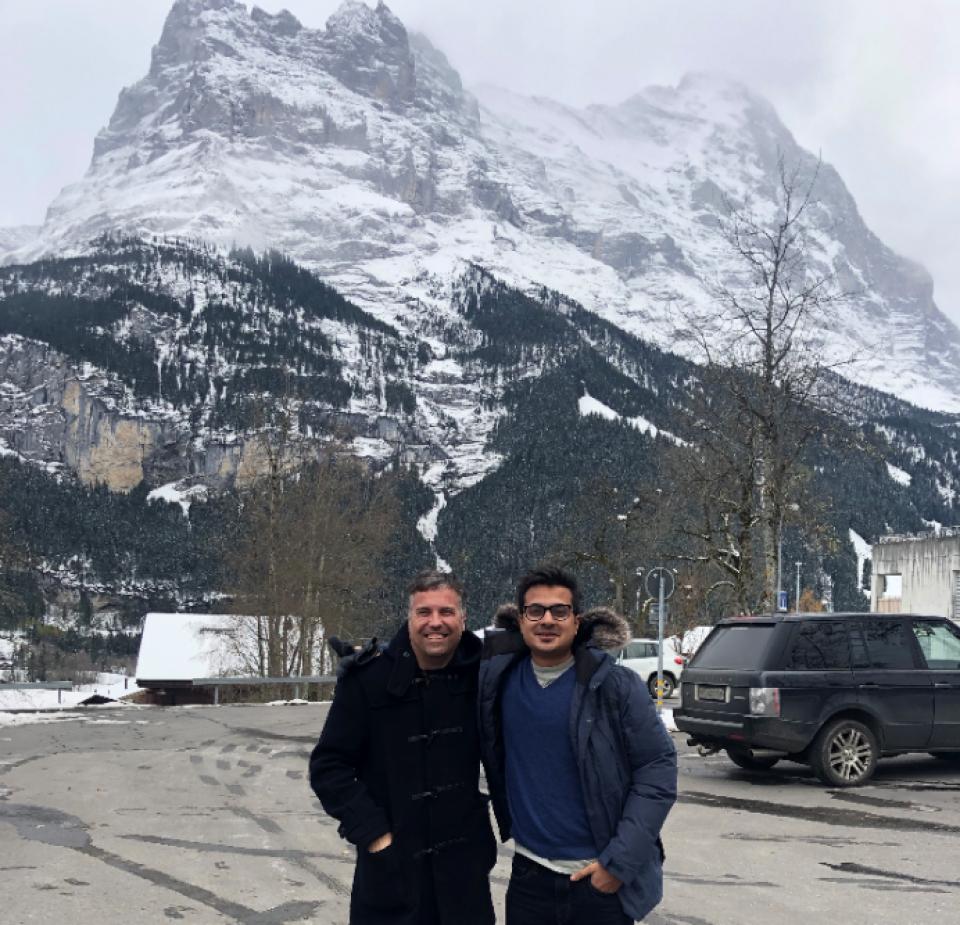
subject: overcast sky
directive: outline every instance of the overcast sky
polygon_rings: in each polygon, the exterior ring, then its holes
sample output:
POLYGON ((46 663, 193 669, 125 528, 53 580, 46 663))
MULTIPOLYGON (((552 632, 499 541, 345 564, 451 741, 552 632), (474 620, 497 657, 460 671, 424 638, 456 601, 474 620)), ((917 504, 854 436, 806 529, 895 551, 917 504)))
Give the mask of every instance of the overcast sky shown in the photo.
MULTIPOLYGON (((674 84, 689 70, 714 70, 736 77, 768 98, 801 144, 837 167, 871 228, 895 250, 924 264, 933 273, 938 306, 960 324, 960 260, 955 259, 960 191, 960 1, 943 0, 486 0, 394 0, 388 4, 409 28, 425 32, 460 72, 467 86, 488 82, 577 104, 618 102, 650 83, 674 84)), ((94 134, 108 121, 121 87, 143 77, 172 0, 0 0, 0 85, 6 90, 0 113, 0 226, 41 223, 47 205, 64 185, 80 177, 88 167, 94 134)), ((309 27, 321 27, 338 0, 259 0, 272 13, 285 6, 309 27)))

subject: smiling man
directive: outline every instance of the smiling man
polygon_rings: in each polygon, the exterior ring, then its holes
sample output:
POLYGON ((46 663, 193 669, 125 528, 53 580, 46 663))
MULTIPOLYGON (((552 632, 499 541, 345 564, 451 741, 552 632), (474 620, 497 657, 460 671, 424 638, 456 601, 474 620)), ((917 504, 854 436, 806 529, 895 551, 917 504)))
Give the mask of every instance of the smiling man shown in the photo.
POLYGON ((517 587, 517 605, 499 609, 496 622, 505 632, 487 634, 480 676, 480 720, 483 758, 493 804, 503 839, 514 838, 515 854, 506 903, 506 925, 622 925, 645 917, 662 898, 662 847, 659 832, 676 797, 676 752, 638 674, 616 664, 606 649, 622 648, 630 634, 624 619, 604 608, 582 614, 576 579, 558 568, 544 567, 525 575, 517 587))
POLYGON ((476 693, 481 644, 475 635, 466 632, 462 586, 452 574, 430 571, 419 574, 410 586, 407 620, 384 650, 374 642, 350 659, 348 670, 340 677, 327 720, 310 760, 310 782, 326 811, 340 822, 340 834, 357 847, 357 861, 351 897, 350 925, 494 925, 488 875, 497 855, 486 802, 479 791, 479 747, 476 719, 476 693))

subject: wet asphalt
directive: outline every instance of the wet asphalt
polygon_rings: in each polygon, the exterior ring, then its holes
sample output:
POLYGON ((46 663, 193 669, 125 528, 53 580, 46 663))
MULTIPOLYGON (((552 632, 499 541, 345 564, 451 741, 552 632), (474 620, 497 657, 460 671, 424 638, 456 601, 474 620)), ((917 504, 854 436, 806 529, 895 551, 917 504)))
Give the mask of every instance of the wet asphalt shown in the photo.
MULTIPOLYGON (((79 719, 0 728, 0 922, 7 924, 69 922, 78 925, 153 925, 159 923, 274 925, 297 922, 345 924, 354 855, 308 789, 306 761, 324 720, 324 705, 98 710, 79 719)), ((759 775, 738 769, 722 755, 702 758, 677 735, 681 797, 663 833, 667 854, 664 903, 646 920, 653 925, 729 925, 827 922, 860 925, 960 922, 960 768, 922 755, 886 760, 870 785, 850 791, 824 788, 805 767, 786 763, 759 775)), ((492 879, 500 911, 512 852, 504 845, 492 879)))

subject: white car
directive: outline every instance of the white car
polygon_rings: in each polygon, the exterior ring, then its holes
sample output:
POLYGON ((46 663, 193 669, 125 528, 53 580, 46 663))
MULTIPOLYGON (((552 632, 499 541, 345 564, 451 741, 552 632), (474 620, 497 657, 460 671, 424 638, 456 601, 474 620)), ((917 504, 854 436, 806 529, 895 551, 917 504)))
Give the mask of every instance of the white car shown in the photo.
MULTIPOLYGON (((656 639, 632 639, 620 653, 617 658, 619 663, 639 674, 647 685, 652 697, 656 698, 656 690, 658 659, 658 643, 656 639)), ((663 669, 663 698, 669 698, 676 688, 686 661, 677 649, 674 639, 668 638, 664 640, 663 669)))

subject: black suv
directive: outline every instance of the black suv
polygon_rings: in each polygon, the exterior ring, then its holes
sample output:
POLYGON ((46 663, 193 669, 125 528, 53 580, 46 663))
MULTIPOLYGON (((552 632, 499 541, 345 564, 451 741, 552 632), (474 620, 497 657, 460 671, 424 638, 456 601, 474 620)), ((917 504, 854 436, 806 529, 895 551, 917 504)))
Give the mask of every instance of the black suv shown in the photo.
POLYGON ((890 614, 845 613, 781 615, 725 620, 716 626, 683 672, 680 707, 673 710, 677 728, 691 735, 687 742, 711 750, 723 749, 738 766, 754 770, 768 769, 783 758, 809 763, 822 781, 835 786, 861 785, 872 776, 879 756, 928 751, 937 757, 960 762, 960 627, 945 618, 890 614))

